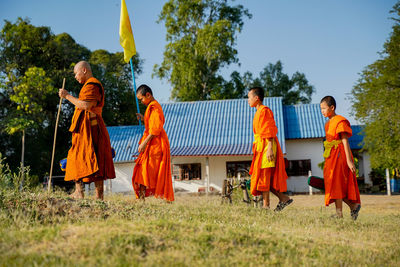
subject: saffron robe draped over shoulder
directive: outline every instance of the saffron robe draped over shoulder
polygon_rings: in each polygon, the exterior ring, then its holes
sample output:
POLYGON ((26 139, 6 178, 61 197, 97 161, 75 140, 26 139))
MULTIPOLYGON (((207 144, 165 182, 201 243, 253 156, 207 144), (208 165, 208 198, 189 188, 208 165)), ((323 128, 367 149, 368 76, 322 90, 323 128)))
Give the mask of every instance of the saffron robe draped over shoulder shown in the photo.
POLYGON ((140 153, 138 157, 135 161, 135 165, 132 178, 132 183, 137 199, 139 195, 140 184, 146 186, 145 196, 149 196, 154 195, 155 197, 164 199, 168 201, 174 201, 174 192, 172 184, 171 166, 170 147, 168 137, 163 127, 165 120, 161 106, 157 101, 153 100, 147 107, 144 117, 145 131, 139 143, 140 145, 150 134, 155 136, 146 144, 144 152, 140 153))
POLYGON ((285 169, 285 165, 283 155, 277 136, 278 130, 271 109, 266 106, 261 106, 257 111, 253 119, 253 130, 255 137, 255 141, 253 144, 253 157, 250 170, 251 178, 251 191, 252 195, 256 196, 261 194, 261 192, 269 191, 271 186, 274 189, 279 192, 287 192, 287 185, 286 180, 288 177, 285 169), (273 138, 273 148, 275 159, 275 167, 271 167, 263 168, 263 157, 265 163, 266 152, 266 148, 268 145, 268 139, 273 138))
POLYGON ((79 94, 79 100, 90 102, 96 101, 98 103, 88 111, 76 107, 74 113, 69 131, 72 132, 72 145, 68 153, 65 180, 77 180, 81 179, 85 182, 90 182, 98 180, 112 179, 116 177, 112 156, 110 140, 108 132, 102 118, 102 109, 104 105, 104 90, 101 83, 95 78, 91 77, 84 84, 79 94))
POLYGON ((325 205, 327 206, 335 201, 335 199, 347 199, 354 203, 360 203, 360 196, 356 176, 356 174, 351 171, 347 164, 344 146, 340 138, 340 133, 347 133, 349 138, 352 134, 352 130, 349 121, 342 116, 337 115, 327 121, 325 125, 326 139, 325 144, 328 149, 331 149, 329 154, 325 160, 324 170, 325 196, 325 205), (327 144, 335 144, 331 146, 327 146, 327 144))

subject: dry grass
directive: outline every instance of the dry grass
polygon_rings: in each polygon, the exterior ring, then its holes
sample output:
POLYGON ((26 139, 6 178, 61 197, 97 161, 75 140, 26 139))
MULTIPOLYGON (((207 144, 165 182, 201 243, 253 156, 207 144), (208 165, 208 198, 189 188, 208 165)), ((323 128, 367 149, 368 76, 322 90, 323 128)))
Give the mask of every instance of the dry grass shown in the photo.
MULTIPOLYGON (((323 195, 308 196, 304 195, 293 196, 295 202, 280 214, 246 206, 236 195, 232 205, 222 205, 219 196, 191 196, 179 195, 172 205, 157 199, 149 199, 144 203, 134 200, 132 196, 107 195, 105 203, 92 200, 76 201, 68 200, 62 192, 49 196, 39 191, 34 193, 10 193, 4 192, 0 194, 0 265, 7 266, 43 265, 72 266, 102 265, 107 266, 226 266, 230 265, 249 266, 271 265, 308 266, 400 266, 400 239, 398 234, 400 225, 400 196, 362 196, 363 206, 358 220, 354 222, 350 218, 348 210, 344 210, 345 218, 340 220, 329 217, 334 213, 334 207, 323 207, 323 195)), ((272 197, 272 206, 276 205, 276 200, 272 197)))

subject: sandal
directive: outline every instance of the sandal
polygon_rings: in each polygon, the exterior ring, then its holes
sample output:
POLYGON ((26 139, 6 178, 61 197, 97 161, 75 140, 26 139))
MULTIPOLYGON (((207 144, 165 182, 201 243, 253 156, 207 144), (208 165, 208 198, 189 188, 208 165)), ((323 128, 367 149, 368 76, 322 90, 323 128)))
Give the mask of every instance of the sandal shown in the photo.
POLYGON ((276 212, 282 211, 286 206, 290 205, 293 201, 293 199, 290 199, 286 202, 279 202, 274 210, 276 212))
POLYGON ((351 216, 353 220, 357 220, 359 213, 359 212, 361 208, 361 204, 360 204, 353 210, 351 210, 351 216))

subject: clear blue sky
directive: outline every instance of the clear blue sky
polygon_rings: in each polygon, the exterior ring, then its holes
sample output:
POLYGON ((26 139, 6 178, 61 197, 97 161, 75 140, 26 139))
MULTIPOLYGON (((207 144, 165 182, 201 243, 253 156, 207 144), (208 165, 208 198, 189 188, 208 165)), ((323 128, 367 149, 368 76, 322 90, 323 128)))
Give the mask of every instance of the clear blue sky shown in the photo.
MULTIPOLYGON (((304 73, 311 84, 315 86, 316 92, 313 96, 313 103, 317 103, 325 95, 333 95, 338 101, 338 113, 349 117, 351 124, 356 122, 350 115, 350 101, 347 100, 352 88, 359 78, 359 73, 368 65, 380 58, 378 52, 382 51, 384 42, 389 36, 393 24, 389 13, 396 0, 288 0, 284 1, 268 0, 233 1, 233 4, 241 4, 248 8, 254 18, 245 20, 243 31, 237 35, 237 47, 240 66, 232 65, 221 72, 227 77, 234 69, 242 73, 250 70, 256 77, 267 64, 281 60, 284 66, 284 71, 290 75, 297 71, 304 73)), ((122 51, 118 36, 120 9, 120 0, 0 0, 0 27, 4 27, 4 19, 15 22, 18 16, 30 18, 34 26, 49 26, 55 34, 65 32, 71 35, 77 43, 84 45, 91 50, 104 49, 111 52, 122 51)), ((165 0, 126 0, 134 34, 137 50, 145 61, 143 74, 137 77, 137 84, 146 83, 152 87, 156 98, 161 102, 169 101, 171 87, 167 82, 151 77, 154 64, 161 64, 165 43, 165 26, 156 22, 165 0)))

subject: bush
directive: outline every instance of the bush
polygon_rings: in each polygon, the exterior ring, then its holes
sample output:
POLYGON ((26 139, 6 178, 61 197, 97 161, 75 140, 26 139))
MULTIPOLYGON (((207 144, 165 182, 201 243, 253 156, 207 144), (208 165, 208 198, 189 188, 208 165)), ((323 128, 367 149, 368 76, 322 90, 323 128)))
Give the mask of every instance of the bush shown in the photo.
POLYGON ((30 166, 24 167, 20 167, 17 172, 12 172, 9 166, 5 161, 5 156, 4 159, 0 152, 0 190, 10 190, 29 189, 36 188, 39 184, 39 180, 38 176, 34 175, 30 175, 30 166), (22 183, 22 188, 20 187, 22 183))

